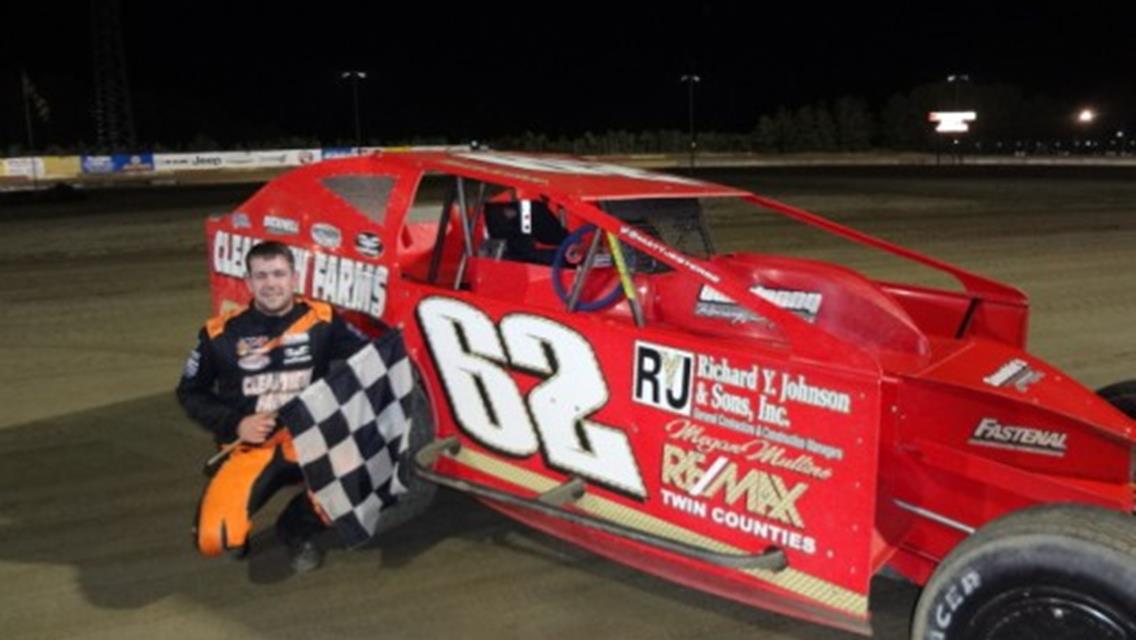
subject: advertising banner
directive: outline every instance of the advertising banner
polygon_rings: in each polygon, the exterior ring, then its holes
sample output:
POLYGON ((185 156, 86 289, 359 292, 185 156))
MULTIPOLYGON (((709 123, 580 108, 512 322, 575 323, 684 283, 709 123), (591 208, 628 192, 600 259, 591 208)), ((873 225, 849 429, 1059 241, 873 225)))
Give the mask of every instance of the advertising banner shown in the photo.
POLYGON ((176 171, 217 169, 223 168, 221 154, 217 152, 201 152, 199 153, 169 153, 153 154, 153 161, 154 169, 158 171, 176 171))
POLYGON ((44 170, 42 158, 36 157, 21 157, 19 158, 8 158, 0 162, 0 175, 11 177, 20 177, 35 178, 43 176, 44 170))
POLYGON ((362 149, 355 147, 333 147, 322 149, 322 159, 326 160, 335 158, 356 156, 362 154, 362 149))
POLYGON ((83 174, 109 174, 115 172, 113 158, 109 155, 85 155, 81 157, 81 170, 83 174))
POLYGON ((184 171, 218 169, 257 169, 298 166, 319 161, 322 154, 321 149, 295 149, 291 150, 273 150, 153 154, 153 169, 160 171, 184 171))
POLYGON ((148 173, 154 171, 154 159, 152 154, 146 153, 140 154, 118 154, 111 156, 114 171, 126 173, 148 173))
POLYGON ((42 158, 44 176, 48 178, 73 178, 78 177, 81 173, 81 163, 80 156, 48 156, 42 158))

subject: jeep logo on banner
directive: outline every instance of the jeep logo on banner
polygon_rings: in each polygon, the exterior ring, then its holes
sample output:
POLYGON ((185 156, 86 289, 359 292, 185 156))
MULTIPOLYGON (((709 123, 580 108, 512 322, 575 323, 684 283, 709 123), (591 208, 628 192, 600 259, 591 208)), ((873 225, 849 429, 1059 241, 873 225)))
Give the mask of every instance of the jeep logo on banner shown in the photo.
POLYGON ((642 341, 636 341, 635 348, 632 397, 636 402, 686 416, 691 415, 693 372, 693 353, 642 341))

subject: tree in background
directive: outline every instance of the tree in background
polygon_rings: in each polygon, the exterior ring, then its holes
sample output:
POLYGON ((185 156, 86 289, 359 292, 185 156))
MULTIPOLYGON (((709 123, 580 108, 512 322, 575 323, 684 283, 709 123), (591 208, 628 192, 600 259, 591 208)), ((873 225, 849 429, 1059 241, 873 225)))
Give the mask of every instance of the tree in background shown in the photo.
POLYGON ((837 143, 838 148, 842 151, 862 151, 870 148, 875 134, 875 123, 866 101, 856 97, 844 96, 836 100, 834 109, 837 143))

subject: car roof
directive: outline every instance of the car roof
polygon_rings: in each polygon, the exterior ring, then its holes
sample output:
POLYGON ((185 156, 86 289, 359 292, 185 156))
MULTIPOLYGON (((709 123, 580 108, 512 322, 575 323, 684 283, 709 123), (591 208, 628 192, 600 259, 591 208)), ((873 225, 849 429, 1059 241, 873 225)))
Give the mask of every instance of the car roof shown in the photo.
POLYGON ((683 176, 661 173, 607 163, 588 161, 566 156, 543 154, 509 153, 473 150, 469 151, 404 151, 379 153, 378 158, 382 161, 415 166, 425 172, 435 171, 473 174, 484 179, 512 186, 525 186, 544 191, 555 192, 588 201, 649 198, 714 197, 748 195, 744 191, 683 176))

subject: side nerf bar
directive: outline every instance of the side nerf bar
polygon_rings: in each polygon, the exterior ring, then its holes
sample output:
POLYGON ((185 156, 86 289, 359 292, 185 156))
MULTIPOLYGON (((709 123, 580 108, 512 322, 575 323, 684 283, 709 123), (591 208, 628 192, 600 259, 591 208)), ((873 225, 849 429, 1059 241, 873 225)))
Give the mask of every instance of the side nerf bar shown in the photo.
POLYGON ((564 505, 571 504, 583 497, 586 491, 585 483, 577 476, 534 499, 522 498, 482 484, 448 477, 435 473, 432 467, 441 455, 456 456, 463 446, 455 435, 444 439, 434 441, 421 448, 414 457, 415 472, 425 480, 469 494, 514 506, 530 509, 547 515, 623 537, 711 564, 736 569, 758 569, 778 572, 788 568, 788 561, 782 549, 772 546, 758 554, 732 554, 715 552, 674 540, 647 533, 574 511, 567 510, 564 505))

